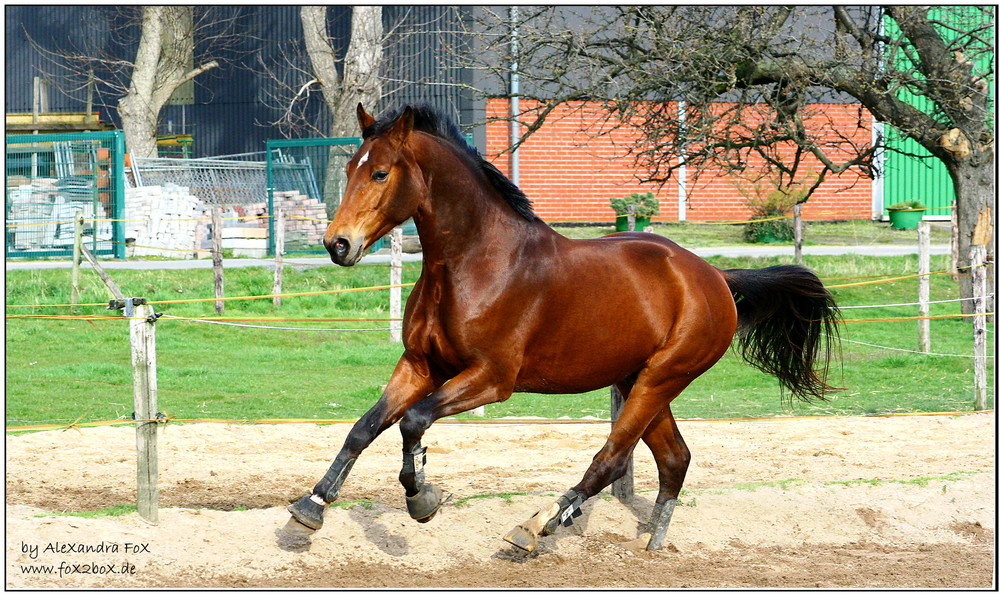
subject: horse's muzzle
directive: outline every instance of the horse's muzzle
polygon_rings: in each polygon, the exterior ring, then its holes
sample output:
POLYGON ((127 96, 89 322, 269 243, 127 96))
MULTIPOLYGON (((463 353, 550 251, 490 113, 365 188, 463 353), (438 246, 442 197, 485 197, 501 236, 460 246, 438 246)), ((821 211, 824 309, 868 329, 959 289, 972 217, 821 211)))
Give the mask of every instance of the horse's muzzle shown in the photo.
POLYGON ((332 261, 337 264, 343 266, 352 266, 358 262, 361 258, 362 247, 364 243, 364 238, 350 238, 343 236, 339 236, 330 241, 324 241, 324 245, 331 256, 332 261))

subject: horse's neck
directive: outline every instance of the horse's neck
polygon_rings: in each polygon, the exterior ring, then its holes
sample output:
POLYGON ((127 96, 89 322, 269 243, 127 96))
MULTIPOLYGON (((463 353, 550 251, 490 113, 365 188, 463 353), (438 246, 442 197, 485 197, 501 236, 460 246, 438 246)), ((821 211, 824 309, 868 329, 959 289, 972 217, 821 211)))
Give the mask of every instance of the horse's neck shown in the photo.
POLYGON ((520 248, 524 241, 537 232, 538 221, 529 221, 521 216, 477 173, 469 170, 464 161, 453 153, 444 157, 428 159, 421 164, 429 190, 425 204, 421 205, 415 218, 420 237, 425 261, 439 262, 453 268, 474 260, 481 266, 484 259, 495 258, 503 259, 520 248))

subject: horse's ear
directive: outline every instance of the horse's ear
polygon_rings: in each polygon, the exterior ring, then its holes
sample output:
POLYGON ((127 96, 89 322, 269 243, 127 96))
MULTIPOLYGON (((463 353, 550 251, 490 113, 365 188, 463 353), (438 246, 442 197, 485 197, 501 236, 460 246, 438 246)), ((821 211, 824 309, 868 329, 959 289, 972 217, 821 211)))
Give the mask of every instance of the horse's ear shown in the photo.
POLYGON ((401 114, 385 135, 395 143, 400 144, 405 142, 413 128, 414 118, 413 110, 410 106, 406 106, 401 114))
POLYGON ((361 130, 363 131, 370 126, 375 123, 375 118, 366 112, 361 102, 359 102, 357 106, 357 116, 359 125, 361 130))

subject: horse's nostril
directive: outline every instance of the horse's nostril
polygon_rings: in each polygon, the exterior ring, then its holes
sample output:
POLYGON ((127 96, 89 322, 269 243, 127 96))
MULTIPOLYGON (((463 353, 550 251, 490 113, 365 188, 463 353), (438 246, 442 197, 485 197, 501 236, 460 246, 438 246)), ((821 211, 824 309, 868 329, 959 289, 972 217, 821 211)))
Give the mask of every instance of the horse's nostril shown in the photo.
POLYGON ((339 238, 334 241, 333 248, 335 253, 338 257, 342 257, 346 256, 349 251, 350 247, 350 242, 345 238, 339 238))

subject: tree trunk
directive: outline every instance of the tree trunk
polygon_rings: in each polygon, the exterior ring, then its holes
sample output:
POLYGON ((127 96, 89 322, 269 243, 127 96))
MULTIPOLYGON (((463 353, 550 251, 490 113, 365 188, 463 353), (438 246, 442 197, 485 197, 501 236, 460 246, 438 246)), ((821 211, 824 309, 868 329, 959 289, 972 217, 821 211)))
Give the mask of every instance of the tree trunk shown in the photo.
POLYGON ((150 103, 156 83, 156 70, 160 55, 163 38, 163 18, 164 6, 146 6, 142 8, 141 33, 128 93, 118 101, 118 111, 122 124, 127 150, 134 157, 156 157, 155 135, 158 112, 150 103))
POLYGON ((313 74, 320 85, 320 89, 327 107, 332 111, 333 107, 339 100, 340 76, 336 66, 337 57, 327 35, 326 20, 327 10, 326 6, 303 6, 300 10, 300 17, 303 28, 303 38, 313 74))
MULTIPOLYGON (((359 102, 363 103, 369 112, 377 111, 381 92, 379 76, 382 62, 383 26, 381 6, 354 6, 352 10, 351 37, 343 63, 343 76, 337 71, 337 57, 327 35, 325 6, 303 6, 300 12, 305 44, 315 78, 320 82, 323 97, 331 116, 330 137, 347 137, 360 135, 357 128, 356 107, 359 102)), ((342 171, 345 159, 341 147, 331 147, 326 179, 323 188, 324 201, 327 206, 328 216, 332 217, 344 189, 345 180, 336 173, 342 171)))
POLYGON ((379 77, 382 60, 383 31, 382 22, 382 8, 378 6, 354 6, 352 14, 351 37, 344 61, 344 72, 341 91, 341 99, 333 113, 331 136, 336 137, 356 135, 356 106, 360 101, 370 113, 377 113, 379 109, 378 103, 381 97, 381 86, 379 77))
POLYGON ((133 157, 156 157, 156 132, 158 116, 138 95, 129 94, 119 99, 118 110, 125 139, 126 149, 133 157))
MULTIPOLYGON (((996 203, 995 190, 995 166, 991 155, 984 155, 980 158, 957 160, 947 165, 955 186, 958 229, 958 245, 960 270, 968 265, 971 247, 976 243, 985 242, 988 262, 987 277, 993 277, 995 265, 995 247, 994 232, 996 203)), ((970 274, 959 276, 961 297, 968 299, 973 296, 972 282, 970 274)), ((973 301, 962 301, 962 313, 972 313, 974 309, 973 301)), ((993 312, 993 300, 989 301, 988 310, 993 312)))
POLYGON ((310 59, 314 76, 320 83, 323 96, 332 118, 330 132, 331 137, 357 136, 356 107, 359 102, 363 103, 369 112, 376 112, 381 94, 379 75, 382 61, 382 45, 383 41, 382 10, 380 6, 355 6, 352 11, 351 36, 347 51, 343 61, 343 77, 337 70, 337 57, 327 35, 325 6, 303 6, 300 13, 306 49, 310 59))
POLYGON ((156 157, 156 130, 160 111, 180 85, 219 64, 213 60, 197 67, 193 67, 194 38, 192 6, 146 6, 142 8, 141 33, 128 93, 119 99, 118 108, 128 152, 134 157, 156 157))

